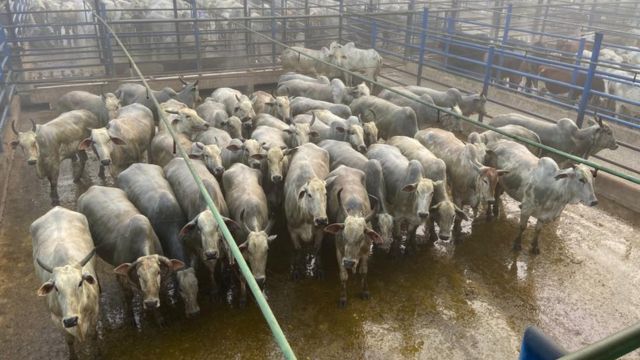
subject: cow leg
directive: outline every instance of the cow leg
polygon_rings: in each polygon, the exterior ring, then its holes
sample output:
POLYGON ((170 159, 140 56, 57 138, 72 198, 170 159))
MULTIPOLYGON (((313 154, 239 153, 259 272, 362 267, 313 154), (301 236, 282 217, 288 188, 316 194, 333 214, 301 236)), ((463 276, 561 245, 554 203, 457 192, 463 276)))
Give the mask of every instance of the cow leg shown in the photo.
POLYGON ((539 243, 538 241, 540 233, 544 224, 542 221, 538 220, 537 219, 537 223, 536 223, 534 235, 531 248, 530 253, 536 255, 540 253, 539 247, 539 243))
POLYGON ((217 262, 216 260, 208 260, 203 262, 206 268, 208 277, 209 277, 209 282, 211 286, 210 292, 209 293, 211 302, 215 299, 218 294, 218 286, 216 282, 215 275, 215 270, 217 262))
POLYGON ((291 242, 292 240, 294 251, 293 249, 293 254, 291 268, 291 276, 292 280, 296 281, 302 278, 303 272, 301 266, 303 262, 302 254, 299 236, 290 230, 289 232, 291 237, 291 242))
POLYGON ((75 171, 73 180, 76 184, 79 182, 84 171, 84 170, 88 157, 85 151, 79 151, 78 150, 77 155, 79 162, 77 168, 75 171))
POLYGON ((124 295, 124 304, 123 302, 124 317, 131 316, 131 319, 133 327, 137 327, 136 319, 135 318, 135 314, 133 310, 133 298, 134 300, 133 292, 129 285, 126 277, 118 275, 116 277, 124 295))
POLYGON ((74 336, 70 334, 65 331, 65 341, 67 345, 69 353, 69 358, 70 360, 74 360, 78 359, 78 357, 75 351, 74 344, 74 336))
POLYGON ((429 218, 428 222, 429 224, 428 228, 429 236, 429 241, 433 243, 439 239, 437 234, 435 230, 435 220, 432 214, 429 218))
POLYGON ((344 267, 342 263, 342 259, 343 255, 340 250, 338 245, 336 247, 336 255, 339 268, 339 272, 341 287, 340 296, 338 304, 339 308, 344 308, 347 303, 347 293, 348 271, 344 267))
POLYGON ((493 214, 493 216, 497 218, 499 216, 501 200, 500 201, 501 196, 504 191, 504 190, 499 183, 496 187, 495 194, 495 201, 492 206, 493 214))
POLYGON ((246 305, 247 301, 247 296, 246 281, 244 277, 240 274, 240 288, 239 307, 243 309, 246 305))
POLYGON ((323 237, 324 237, 324 232, 321 230, 316 230, 314 233, 314 253, 316 270, 315 277, 318 279, 324 279, 324 272, 321 260, 321 255, 320 255, 323 237))
POLYGON ((57 189, 58 179, 59 173, 59 169, 56 165, 56 167, 52 168, 48 177, 48 179, 50 183, 50 195, 52 206, 56 206, 60 204, 59 197, 57 189))
POLYGON ((523 233, 525 232, 528 223, 529 215, 523 214, 521 214, 520 221, 520 227, 518 235, 514 241, 513 246, 513 251, 520 251, 522 246, 521 245, 523 233))
POLYGON ((367 279, 368 271, 368 256, 367 256, 360 258, 359 271, 361 279, 362 292, 361 293, 361 299, 365 300, 369 300, 370 296, 370 294, 368 288, 368 283, 367 279))
POLYGON ((105 180, 105 166, 101 165, 99 167, 99 171, 98 176, 100 179, 105 180))

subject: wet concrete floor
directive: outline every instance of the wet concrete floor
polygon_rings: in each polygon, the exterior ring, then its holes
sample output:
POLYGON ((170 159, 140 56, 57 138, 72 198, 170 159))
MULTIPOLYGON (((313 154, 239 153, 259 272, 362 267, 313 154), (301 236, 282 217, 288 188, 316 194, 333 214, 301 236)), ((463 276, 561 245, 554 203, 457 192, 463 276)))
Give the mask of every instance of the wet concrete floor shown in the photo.
MULTIPOLYGON (((491 222, 481 221, 466 228, 467 234, 459 246, 445 243, 422 247, 413 255, 397 259, 375 256, 370 263, 370 301, 357 298, 358 284, 351 282, 349 303, 345 309, 337 308, 338 284, 336 264, 330 241, 325 246, 325 279, 290 282, 288 271, 289 242, 284 231, 271 248, 267 275, 269 302, 299 359, 514 359, 518 357, 520 340, 526 325, 536 325, 569 350, 577 349, 640 320, 640 219, 620 219, 598 208, 569 205, 560 220, 543 231, 540 256, 531 256, 525 251, 517 255, 511 252, 511 242, 517 233, 518 209, 514 202, 506 201, 506 214, 491 222)), ((202 312, 198 319, 184 319, 180 303, 173 309, 167 309, 168 327, 160 328, 149 318, 143 321, 141 330, 134 328, 122 312, 122 296, 109 267, 101 262, 99 272, 103 291, 101 299, 100 346, 105 359, 277 359, 281 356, 257 307, 252 302, 243 310, 221 301, 210 302, 206 296, 201 297, 202 312)), ((4 215, 0 222, 0 359, 65 359, 68 353, 63 338, 48 316, 44 300, 35 295, 40 284, 34 274, 28 229, 31 222, 49 210, 48 183, 37 179, 33 168, 27 166, 21 153, 17 153, 12 171, 4 215)), ((76 198, 91 184, 98 183, 96 166, 88 166, 81 186, 71 183, 70 164, 64 164, 59 189, 63 206, 74 209, 76 198)), ((50 113, 23 114, 43 122, 50 113)), ((522 245, 528 250, 531 231, 522 245)), ((640 358, 637 352, 628 358, 640 358)))

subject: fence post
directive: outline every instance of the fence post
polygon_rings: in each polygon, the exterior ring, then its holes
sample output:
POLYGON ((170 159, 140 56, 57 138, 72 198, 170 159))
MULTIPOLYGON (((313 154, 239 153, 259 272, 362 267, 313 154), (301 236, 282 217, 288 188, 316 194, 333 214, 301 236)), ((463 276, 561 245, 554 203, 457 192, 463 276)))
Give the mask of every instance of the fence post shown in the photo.
POLYGON ((592 50, 591 63, 590 63, 584 88, 583 89, 578 109, 578 115, 576 121, 577 126, 581 129, 584 119, 585 111, 587 107, 591 93, 593 79, 597 66, 601 45, 603 38, 603 33, 599 32, 595 33, 594 45, 592 50))
POLYGON ((447 68, 448 64, 449 50, 452 36, 455 31, 455 19, 451 16, 450 12, 446 14, 449 15, 446 19, 446 31, 447 35, 445 38, 445 44, 444 51, 445 55, 444 60, 444 67, 447 68))
MULTIPOLYGON (((177 42, 178 52, 179 59, 182 59, 181 39, 180 34, 180 26, 178 22, 174 22, 177 42)), ((174 19, 178 19, 177 2, 177 0, 173 0, 173 7, 174 19)))
POLYGON ((406 25, 405 38, 404 42, 405 46, 405 51, 404 55, 405 59, 409 57, 411 51, 412 51, 410 46, 412 38, 413 31, 412 26, 413 28, 413 14, 415 7, 416 0, 410 0, 408 7, 408 12, 406 25))
MULTIPOLYGON (((541 33, 545 33, 546 24, 548 16, 549 10, 549 1, 551 1, 552 0, 547 0, 542 21, 542 26, 540 32, 541 33)), ((542 36, 544 35, 540 35, 540 40, 542 40, 542 36)))
MULTIPOLYGON (((496 78, 499 82, 502 78, 502 76, 500 68, 503 67, 504 61, 504 56, 503 54, 504 50, 504 46, 508 43, 509 39, 509 30, 512 14, 513 6, 510 2, 507 7, 507 13, 505 17, 505 20, 501 45, 501 50, 499 56, 498 68, 496 72, 496 78)), ((512 84, 508 84, 509 86, 512 84)))
MULTIPOLYGON (((243 0, 243 16, 245 17, 244 24, 245 42, 245 46, 248 56, 254 56, 256 51, 252 43, 252 33, 246 29, 250 29, 251 27, 250 21, 248 19, 250 14, 249 11, 249 7, 248 0, 243 0)), ((248 59, 250 64, 257 58, 253 57, 252 59, 248 59)))
POLYGON ((544 4, 544 0, 538 0, 537 5, 534 16, 533 24, 532 28, 534 33, 539 31, 540 24, 540 20, 542 5, 544 4))
POLYGON ((200 37, 198 19, 197 4, 196 0, 192 0, 191 3, 194 36, 196 48, 196 67, 198 72, 200 73, 202 68, 201 61, 200 41, 200 37))
POLYGON ((593 2, 591 6, 588 18, 588 22, 587 26, 589 30, 592 27, 594 18, 595 16, 595 9, 597 5, 597 0, 593 0, 593 2))
MULTIPOLYGON (((276 0, 272 0, 271 3, 271 37, 272 39, 276 39, 276 25, 275 14, 276 0)), ((272 63, 275 67, 276 61, 276 46, 275 42, 272 42, 272 53, 271 51, 272 59, 272 63)))
POLYGON ((375 19, 372 20, 371 40, 371 47, 372 49, 376 49, 376 45, 378 29, 377 23, 375 19))
MULTIPOLYGON (((344 0, 339 0, 339 18, 338 41, 339 43, 343 43, 343 24, 344 4, 344 0)), ((309 0, 304 0, 307 1, 309 0)))
MULTIPOLYGON (((307 48, 311 47, 310 46, 310 42, 309 40, 310 34, 309 30, 310 26, 310 19, 309 17, 310 13, 309 0, 304 0, 304 13, 306 17, 305 16, 304 23, 304 33, 305 39, 304 46, 307 48)), ((340 27, 340 34, 342 29, 340 27)), ((341 22, 341 18, 340 16, 340 20, 341 22)))
MULTIPOLYGON (((582 56, 585 46, 586 42, 586 38, 581 38, 579 44, 578 50, 576 56, 575 66, 572 73, 571 84, 572 85, 576 85, 577 78, 581 65, 582 56)), ((571 88, 569 92, 569 98, 572 99, 575 92, 575 89, 571 88)))
POLYGON ((418 66, 417 75, 417 83, 418 87, 421 83, 423 67, 424 63, 426 48, 426 41, 428 25, 428 21, 429 11, 427 7, 424 7, 423 10, 421 26, 420 45, 420 49, 418 66))
POLYGON ((497 42, 497 40, 499 36, 499 29, 502 11, 503 1, 501 0, 495 0, 494 4, 493 15, 492 23, 493 29, 492 29, 494 33, 493 37, 497 42), (496 9, 500 8, 501 10, 499 11, 496 9))
MULTIPOLYGON (((486 64, 482 90, 481 94, 487 97, 490 83, 491 79, 492 67, 493 57, 494 59, 495 47, 491 45, 488 50, 488 54, 486 64)), ((483 121, 483 114, 478 114, 478 121, 481 122, 483 121)))
MULTIPOLYGON (((106 76, 113 76, 114 74, 113 57, 111 43, 111 37, 108 31, 101 25, 101 39, 102 43, 103 57, 105 72, 106 76)), ((105 4, 102 2, 98 2, 98 8, 96 9, 100 17, 101 17, 107 21, 106 10, 105 4)))

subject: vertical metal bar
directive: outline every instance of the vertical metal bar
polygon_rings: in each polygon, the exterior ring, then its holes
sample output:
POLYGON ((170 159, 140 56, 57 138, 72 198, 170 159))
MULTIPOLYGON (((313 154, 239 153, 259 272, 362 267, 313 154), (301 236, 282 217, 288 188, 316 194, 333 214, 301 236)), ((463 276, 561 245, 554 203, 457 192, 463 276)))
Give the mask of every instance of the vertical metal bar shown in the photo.
MULTIPOLYGON (((113 55, 111 43, 111 37, 109 32, 105 31, 104 34, 104 38, 105 42, 104 46, 105 52, 105 68, 107 76, 111 76, 115 75, 115 67, 113 61, 113 55)), ((106 11, 106 7, 104 2, 100 2, 100 6, 98 10, 101 17, 107 21, 106 11)))
POLYGON ((286 0, 282 0, 281 3, 281 9, 280 13, 282 24, 282 37, 281 41, 286 44, 290 44, 288 43, 287 34, 287 17, 286 19, 287 11, 287 4, 286 0))
MULTIPOLYGON (((552 0, 547 0, 542 21, 542 26, 540 31, 541 33, 545 33, 547 18, 548 20, 549 6, 549 2, 552 0)), ((544 35, 540 35, 540 39, 542 42, 542 36, 544 35)))
POLYGON ((452 14, 447 13, 448 17, 446 19, 446 29, 447 35, 445 38, 445 42, 444 51, 445 55, 444 60, 444 67, 446 68, 448 65, 448 61, 450 45, 453 33, 455 32, 455 19, 450 15, 452 14))
POLYGON ((429 11, 427 7, 424 7, 423 10, 421 26, 420 43, 420 49, 418 66, 417 75, 417 83, 418 87, 421 84, 423 67, 424 63, 426 48, 426 42, 428 25, 428 21, 429 11))
MULTIPOLYGON (((488 50, 488 54, 486 64, 484 77, 483 84, 483 88, 481 94, 487 97, 491 78, 492 68, 492 64, 495 50, 495 46, 490 46, 488 50)), ((479 114, 478 119, 479 123, 483 121, 483 114, 479 114)))
POLYGON ((597 0, 593 0, 593 2, 591 6, 588 18, 587 27, 588 31, 593 25, 593 23, 595 16, 595 10, 597 6, 597 0))
MULTIPOLYGON (((175 26, 176 38, 178 50, 178 59, 182 59, 181 39, 180 34, 180 29, 178 21, 174 22, 175 26)), ((173 5, 174 19, 178 19, 177 0, 173 0, 173 5)))
POLYGON ((372 49, 376 49, 376 45, 378 29, 377 23, 375 19, 372 20, 371 40, 371 47, 372 49))
MULTIPOLYGON (((276 40, 276 25, 275 14, 276 0, 272 0, 271 3, 271 37, 276 40)), ((271 53, 272 57, 272 63, 275 67, 276 59, 276 44, 272 42, 272 49, 271 53)))
POLYGON ((542 7, 543 3, 544 5, 544 0, 538 0, 537 6, 535 9, 534 19, 533 24, 533 32, 537 32, 539 31, 540 23, 540 19, 542 7))
MULTIPOLYGON (((310 47, 310 43, 309 38, 311 34, 309 30, 310 26, 310 21, 309 14, 310 16, 309 0, 304 0, 305 13, 306 17, 304 21, 304 34, 305 38, 304 47, 310 47)), ((340 36, 341 38, 342 30, 342 18, 340 15, 340 36)))
MULTIPOLYGON (((343 17, 344 13, 344 0, 339 0, 339 27, 338 32, 339 30, 338 37, 339 43, 343 43, 343 27, 344 21, 343 17)), ((308 0, 304 0, 307 1, 308 3, 308 0)))
POLYGON ((597 66, 598 59, 601 46, 603 38, 603 34, 600 32, 596 32, 595 35, 594 45, 592 51, 591 62, 588 69, 586 81, 583 90, 578 109, 578 115, 576 121, 577 126, 581 128, 584 120, 585 110, 586 110, 591 93, 593 79, 597 66))
MULTIPOLYGON (((505 45, 507 45, 509 38, 509 31, 512 14, 513 7, 511 3, 507 7, 507 13, 505 17, 505 20, 501 45, 501 50, 499 56, 499 60, 498 65, 500 69, 504 63, 504 57, 503 53, 505 45)), ((496 75, 496 81, 500 81, 502 78, 501 70, 497 68, 496 75)))
POLYGON ((493 17, 492 22, 492 26, 493 38, 497 41, 499 35, 499 31, 501 15, 501 10, 497 10, 502 7, 502 1, 500 0, 495 0, 494 3, 493 17))
POLYGON ((7 25, 8 41, 14 43, 14 45, 17 39, 16 30, 15 24, 13 20, 13 12, 10 5, 10 1, 5 1, 5 5, 7 18, 7 25))
POLYGON ((416 0, 410 0, 408 7, 409 14, 407 16, 404 45, 405 49, 404 56, 407 60, 410 55, 411 49, 412 36, 413 32, 412 26, 413 28, 413 14, 415 7, 416 0))
MULTIPOLYGON (((581 62, 586 42, 586 38, 581 38, 579 42, 579 45, 578 50, 576 56, 575 66, 572 73, 571 84, 572 85, 576 85, 577 77, 581 66, 581 62)), ((571 88, 569 92, 569 98, 572 99, 575 92, 575 89, 571 88)))
POLYGON ((198 20, 197 4, 196 0, 192 0, 191 4, 192 8, 193 27, 196 49, 196 67, 198 72, 200 73, 202 69, 201 59, 200 42, 200 36, 198 20))
MULTIPOLYGON (((245 18, 244 22, 245 48, 249 57, 255 55, 255 48, 253 43, 252 45, 252 33, 246 29, 251 27, 250 21, 248 19, 250 14, 249 11, 249 7, 248 0, 243 0, 243 15, 245 18)), ((247 60, 256 60, 254 58, 247 60)))

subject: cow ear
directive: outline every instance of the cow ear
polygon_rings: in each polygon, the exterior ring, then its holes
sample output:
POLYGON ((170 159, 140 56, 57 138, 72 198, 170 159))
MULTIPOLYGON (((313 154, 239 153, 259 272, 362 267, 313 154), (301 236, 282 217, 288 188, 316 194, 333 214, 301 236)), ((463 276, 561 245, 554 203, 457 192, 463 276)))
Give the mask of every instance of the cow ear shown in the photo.
POLYGON ((430 207, 430 211, 434 212, 437 211, 438 207, 439 208, 442 203, 440 203, 442 202, 438 203, 430 207))
POLYGON ((41 286, 37 291, 37 295, 40 296, 45 296, 49 294, 55 287, 54 282, 50 280, 41 285, 41 286))
POLYGON ((335 235, 339 234, 344 228, 344 223, 333 223, 335 224, 326 225, 328 226, 324 227, 323 231, 330 234, 335 235))
POLYGON ((413 183, 415 184, 409 184, 404 186, 402 189, 403 192, 412 192, 416 191, 417 187, 417 183, 413 183))
POLYGON ((259 160, 263 160, 265 156, 264 154, 254 154, 250 156, 252 159, 259 160))
POLYGON ((291 129, 283 129, 282 131, 290 135, 294 133, 293 132, 291 129))
POLYGON ((307 193, 306 189, 302 189, 298 194, 298 200, 302 200, 306 193, 307 193))
POLYGON ((85 150, 89 149, 92 143, 92 139, 90 138, 86 138, 80 142, 78 146, 78 150, 85 150))
POLYGON ((175 117, 172 121, 172 125, 174 125, 179 122, 180 122, 180 118, 178 116, 176 119, 175 117))
POLYGON ((267 237, 267 241, 270 243, 274 241, 277 237, 277 235, 271 235, 267 237))
POLYGON ((309 134, 309 136, 314 137, 314 138, 319 136, 319 133, 315 131, 310 131, 309 134))
POLYGON ((231 144, 227 146, 226 149, 234 152, 238 151, 242 149, 242 147, 235 144, 231 144))
POLYGON ((455 207, 455 211, 456 215, 463 219, 463 220, 468 221, 469 219, 469 218, 465 212, 456 206, 455 207))
POLYGON ((86 273, 82 275, 82 281, 84 281, 91 285, 93 285, 96 283, 96 279, 90 274, 86 273))
POLYGON ((243 242, 242 244, 238 245, 238 247, 240 250, 241 251, 245 251, 247 249, 248 245, 248 241, 243 242))
POLYGON ((183 237, 187 235, 193 230, 196 228, 196 221, 190 221, 190 222, 185 225, 184 225, 179 234, 180 237, 183 237))
POLYGON ((341 126, 337 126, 336 129, 338 132, 343 133, 345 132, 345 128, 341 126))
POLYGON ((175 272, 176 271, 184 268, 185 267, 185 263, 182 261, 175 259, 171 259, 169 260, 170 264, 169 266, 171 270, 175 272))
POLYGON ((381 244, 385 241, 383 239, 378 233, 373 230, 369 229, 365 229, 365 234, 369 239, 369 240, 375 244, 381 244))
POLYGON ((118 266, 114 269, 114 273, 125 276, 128 276, 128 274, 131 268, 132 268, 132 264, 130 263, 124 263, 118 266))
POLYGON ((296 147, 294 148, 287 149, 284 151, 284 155, 293 155, 298 149, 298 147, 296 147))
POLYGON ((235 221, 232 219, 225 217, 223 217, 224 222, 229 229, 233 232, 239 232, 241 228, 239 224, 235 221))
POLYGON ((561 172, 563 173, 560 173, 556 175, 555 175, 554 179, 557 180, 569 177, 570 175, 570 174, 566 172, 561 172))
POLYGON ((12 149, 16 149, 19 144, 19 140, 14 140, 9 143, 12 149))
POLYGON ((117 145, 126 145, 126 142, 123 140, 121 138, 112 136, 110 138, 113 143, 117 145))
POLYGON ((510 173, 510 171, 508 170, 497 170, 497 172, 498 176, 502 176, 510 173))

